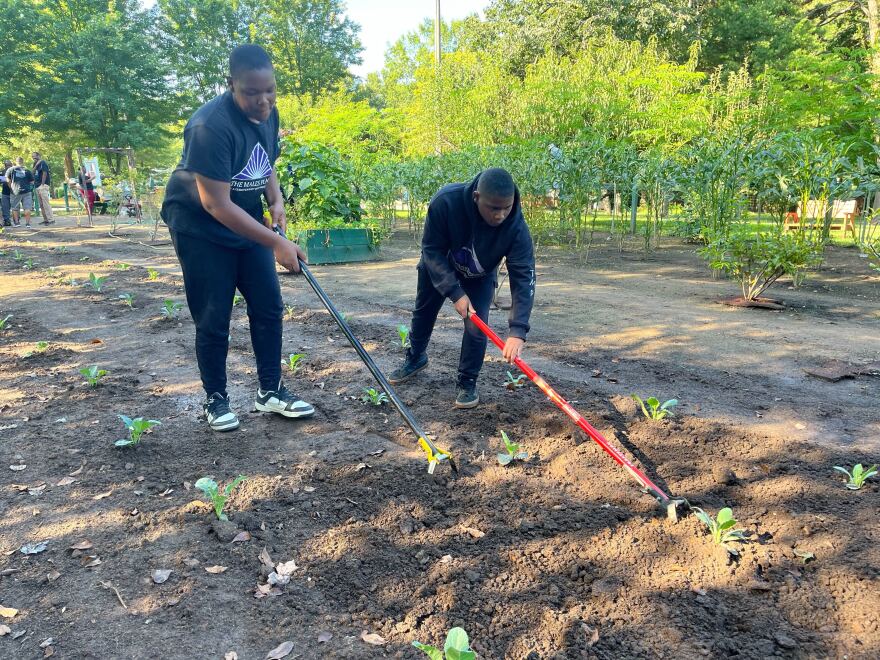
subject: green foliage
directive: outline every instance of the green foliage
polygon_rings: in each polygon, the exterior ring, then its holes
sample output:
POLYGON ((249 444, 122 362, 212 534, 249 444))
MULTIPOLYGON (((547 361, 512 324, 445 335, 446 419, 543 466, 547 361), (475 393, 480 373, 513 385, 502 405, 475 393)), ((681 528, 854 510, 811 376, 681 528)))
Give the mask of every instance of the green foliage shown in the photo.
POLYGON ((108 372, 102 369, 99 369, 97 365, 91 365, 91 366, 80 368, 79 373, 85 377, 88 385, 93 388, 97 387, 102 379, 106 376, 108 372))
POLYGON ((307 355, 303 353, 296 353, 294 354, 290 354, 284 364, 286 364, 290 371, 292 375, 296 374, 301 365, 300 364, 301 360, 307 355))
POLYGON ((857 464, 852 468, 852 472, 843 467, 837 466, 833 468, 843 473, 848 476, 848 481, 845 485, 847 489, 857 490, 861 489, 867 479, 877 474, 878 472, 876 464, 865 469, 862 464, 857 464))
POLYGON ((129 438, 117 440, 114 446, 121 447, 132 447, 138 445, 143 434, 152 428, 161 424, 159 420, 151 420, 138 417, 133 419, 121 414, 119 416, 129 433, 129 438))
POLYGON ((779 231, 754 233, 742 228, 735 228, 727 234, 709 234, 707 245, 699 251, 709 262, 711 268, 719 270, 740 283, 744 300, 755 300, 778 279, 784 275, 789 275, 798 283, 804 278, 807 269, 820 264, 824 243, 820 240, 795 232, 786 234, 779 231))
POLYGON ((524 374, 514 377, 510 371, 506 371, 506 380, 501 384, 509 390, 514 391, 525 386, 527 382, 527 376, 524 374))
POLYGON ((88 283, 95 291, 100 292, 108 276, 101 277, 97 276, 93 273, 89 273, 88 283))
POLYGON ((497 453, 497 459, 500 465, 506 466, 517 460, 526 460, 528 457, 528 453, 520 450, 520 444, 511 441, 505 431, 501 431, 502 440, 505 446, 506 453, 497 453))
POLYGON ((194 485, 197 489, 202 490, 210 499, 216 515, 219 520, 228 520, 227 516, 224 512, 225 506, 234 488, 246 479, 245 475, 240 475, 221 490, 218 484, 211 477, 203 477, 197 480, 194 485))
POLYGON ((25 354, 24 357, 30 357, 36 354, 42 354, 48 349, 49 345, 49 341, 37 341, 33 349, 25 354))
POLYGON ((237 306, 243 302, 244 302, 244 296, 237 292, 236 292, 233 297, 233 307, 237 306))
POLYGON ((409 337, 410 331, 409 327, 403 324, 399 324, 396 329, 399 337, 400 345, 403 348, 407 348, 411 346, 409 337))
POLYGON ((178 318, 182 305, 179 303, 170 299, 165 299, 161 310, 163 316, 166 320, 170 320, 178 318))
POLYGON ((117 297, 122 300, 129 308, 133 308, 134 296, 129 293, 123 293, 117 297))
POLYGON ((412 645, 416 648, 423 651, 432 660, 467 660, 476 660, 476 655, 470 648, 468 635, 462 628, 456 627, 449 630, 442 651, 434 646, 427 645, 417 641, 413 641, 412 645))
POLYGON ((639 404, 645 417, 656 422, 662 420, 668 416, 670 417, 674 416, 672 409, 679 404, 677 399, 671 399, 662 403, 655 397, 650 397, 643 401, 637 394, 632 394, 631 398, 639 404))
POLYGON ((365 403, 370 403, 375 406, 380 406, 389 401, 389 399, 385 392, 381 392, 375 388, 363 388, 363 393, 360 399, 365 403))
POLYGON ((9 314, 4 317, 5 318, 0 319, 0 331, 6 330, 9 325, 9 319, 11 319, 13 315, 9 314))
POLYGON ((155 281, 158 279, 159 271, 156 270, 152 268, 147 268, 148 277, 148 281, 155 281))
POLYGON ((122 271, 126 271, 130 270, 131 266, 130 264, 122 262, 121 262, 116 265, 117 269, 122 271))
MULTIPOLYGON (((723 545, 735 541, 742 542, 746 540, 746 532, 735 528, 737 522, 734 518, 731 508, 724 508, 719 511, 716 518, 713 518, 699 507, 693 507, 696 517, 708 527, 711 537, 716 544, 723 545)), ((728 551, 736 555, 736 552, 728 548, 728 551)))

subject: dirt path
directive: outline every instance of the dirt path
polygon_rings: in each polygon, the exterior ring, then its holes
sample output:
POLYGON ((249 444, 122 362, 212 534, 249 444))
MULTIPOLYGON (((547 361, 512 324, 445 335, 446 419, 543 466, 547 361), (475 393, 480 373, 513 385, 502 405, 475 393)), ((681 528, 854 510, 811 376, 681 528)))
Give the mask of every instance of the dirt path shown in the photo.
MULTIPOLYGON (((41 658, 45 639, 59 658, 223 657, 260 658, 286 639, 295 642, 292 657, 418 657, 411 640, 439 643, 450 626, 463 624, 482 658, 656 657, 876 657, 880 652, 880 552, 877 548, 878 481, 857 492, 845 490, 832 466, 877 462, 880 452, 876 377, 829 383, 804 375, 803 368, 834 359, 863 362, 880 359, 880 294, 864 263, 850 250, 831 250, 827 268, 798 290, 779 289, 788 311, 766 312, 723 307, 714 301, 733 292, 732 283, 712 280, 689 248, 673 244, 647 260, 601 253, 584 269, 564 254, 542 254, 528 360, 605 434, 663 486, 712 512, 728 504, 751 536, 737 559, 712 544, 695 517, 674 526, 658 517, 650 499, 530 387, 513 394, 498 386, 507 368, 493 354, 481 377, 482 407, 467 413, 450 408, 461 323, 445 309, 432 344, 432 367, 398 390, 421 422, 456 453, 463 474, 453 480, 444 468, 431 478, 394 410, 368 407, 355 399, 370 378, 303 280, 284 277, 284 298, 293 309, 285 327, 285 352, 307 352, 303 370, 290 382, 319 409, 314 419, 294 424, 248 411, 255 378, 243 305, 235 309, 229 365, 231 395, 244 423, 236 434, 213 435, 198 418, 200 396, 188 313, 170 322, 159 315, 163 299, 185 302, 171 246, 151 247, 63 226, 49 231, 0 235, 0 318, 12 313, 11 328, 0 334, 0 606, 18 608, 0 645, 5 657, 41 658), (230 499, 231 526, 216 525, 191 484, 204 475, 226 482, 241 472, 249 477, 230 499), (681 399, 680 418, 660 425, 639 418, 631 392, 681 399), (294 559, 299 567, 278 595, 254 598, 268 571, 257 558, 263 547, 276 562, 294 559), (117 414, 148 416, 164 422, 133 451, 112 447, 124 431, 117 414), (494 458, 502 428, 523 443, 529 462, 503 470, 494 458), (109 371, 99 388, 86 388, 77 370, 93 363, 109 371), (100 293, 81 285, 90 272, 109 277, 100 293), (24 556, 21 545, 48 541, 45 551, 24 556), (360 640, 364 629, 384 637, 381 647, 360 640), (154 569, 173 570, 162 585, 149 578, 154 569), (50 342, 46 352, 26 356, 38 340, 50 342), (249 541, 229 543, 238 531, 248 531, 249 541), (133 294, 132 310, 118 297, 133 294), (87 539, 90 549, 68 549, 87 539)), ((380 366, 388 370, 401 359, 394 326, 409 319, 417 254, 402 238, 373 264, 313 268, 380 366)), ((143 240, 146 232, 127 228, 128 239, 143 240)), ((492 325, 503 330, 503 314, 495 313, 492 325)))

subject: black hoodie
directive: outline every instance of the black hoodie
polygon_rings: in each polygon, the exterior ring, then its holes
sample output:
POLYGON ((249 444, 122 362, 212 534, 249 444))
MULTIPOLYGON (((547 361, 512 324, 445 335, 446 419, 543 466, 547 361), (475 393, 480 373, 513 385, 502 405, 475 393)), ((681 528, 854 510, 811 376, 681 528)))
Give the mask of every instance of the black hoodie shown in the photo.
POLYGON ((422 241, 422 252, 420 266, 426 269, 432 283, 439 293, 455 302, 465 295, 460 280, 491 276, 496 278, 496 270, 501 260, 506 257, 512 297, 512 305, 509 316, 510 335, 525 339, 529 329, 529 320, 534 301, 535 279, 535 264, 532 240, 521 210, 519 190, 515 189, 514 203, 511 212, 501 225, 493 228, 483 220, 473 199, 479 178, 479 174, 472 182, 446 185, 434 196, 429 205, 422 241))

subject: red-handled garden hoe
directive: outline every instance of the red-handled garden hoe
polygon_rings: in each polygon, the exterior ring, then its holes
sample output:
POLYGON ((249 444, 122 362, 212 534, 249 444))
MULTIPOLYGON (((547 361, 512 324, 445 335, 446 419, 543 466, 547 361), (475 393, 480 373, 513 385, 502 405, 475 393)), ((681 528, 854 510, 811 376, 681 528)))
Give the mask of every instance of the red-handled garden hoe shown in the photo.
MULTIPOLYGON (((540 376, 521 358, 516 358, 514 362, 519 369, 542 390, 546 396, 573 420, 575 424, 593 440, 648 491, 655 496, 660 504, 666 508, 668 518, 676 522, 681 511, 690 508, 686 500, 677 498, 673 499, 635 467, 620 451, 613 446, 592 426, 540 376)), ((498 348, 503 350, 505 342, 475 313, 471 313, 469 318, 498 348)))

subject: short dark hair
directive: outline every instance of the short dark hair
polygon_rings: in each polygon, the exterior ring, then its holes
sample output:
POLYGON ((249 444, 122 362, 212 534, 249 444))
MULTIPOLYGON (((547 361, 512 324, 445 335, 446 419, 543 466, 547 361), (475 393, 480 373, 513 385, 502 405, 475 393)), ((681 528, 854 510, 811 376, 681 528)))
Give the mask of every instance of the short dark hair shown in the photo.
POLYGON ((237 47, 230 52, 229 63, 229 70, 230 76, 234 79, 248 71, 268 69, 274 69, 269 54, 260 46, 256 44, 245 44, 237 47))
POLYGON ((505 198, 514 196, 515 192, 515 186, 513 178, 509 172, 502 168, 490 168, 481 173, 478 181, 477 190, 482 193, 505 198))

